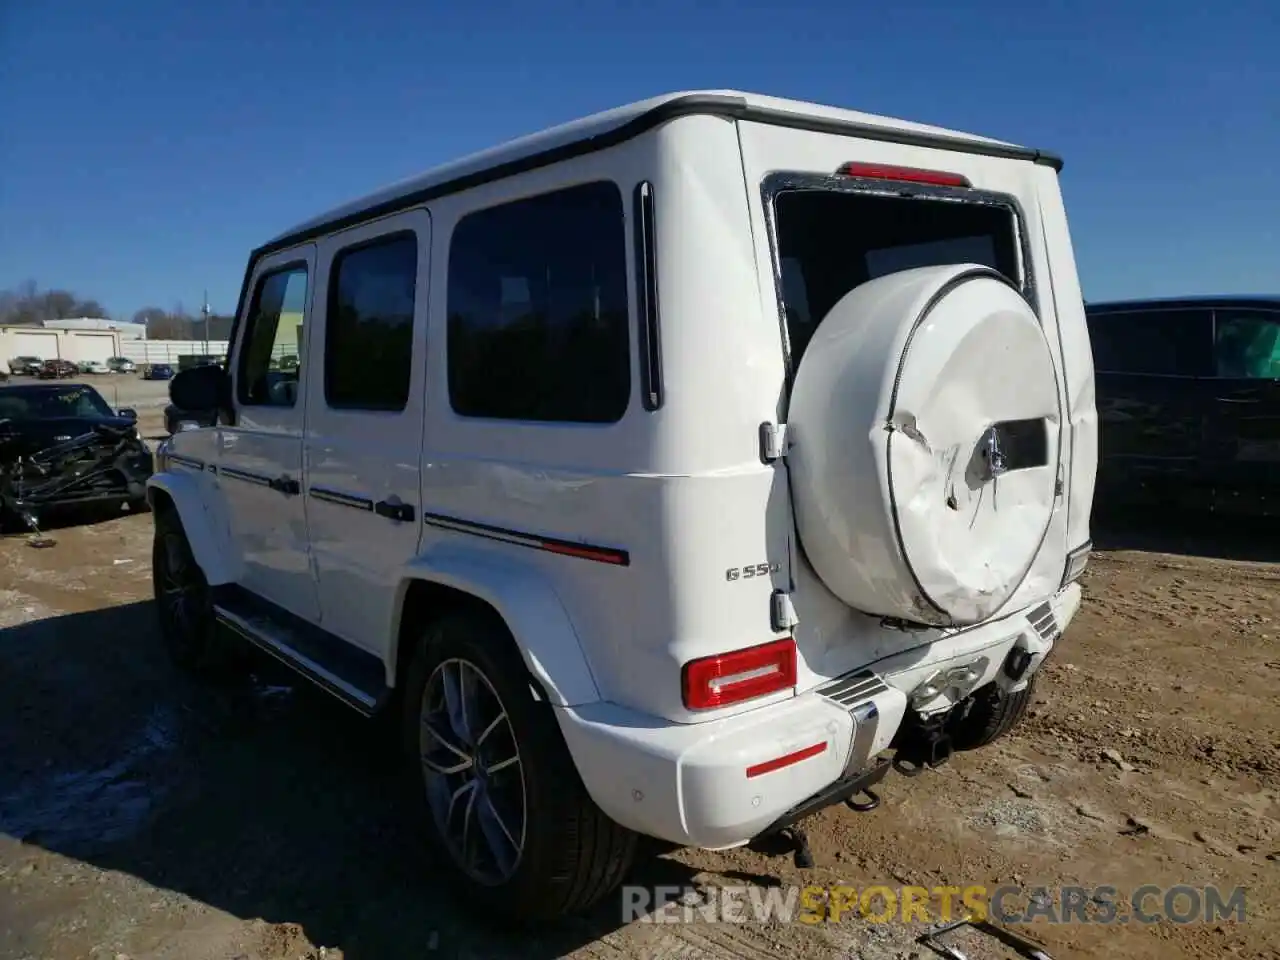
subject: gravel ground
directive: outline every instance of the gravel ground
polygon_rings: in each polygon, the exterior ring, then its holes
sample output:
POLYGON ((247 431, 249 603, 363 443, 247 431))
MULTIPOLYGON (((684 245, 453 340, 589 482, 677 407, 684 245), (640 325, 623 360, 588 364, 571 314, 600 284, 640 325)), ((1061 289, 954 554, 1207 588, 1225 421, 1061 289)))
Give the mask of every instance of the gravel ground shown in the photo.
MULTIPOLYGON (((36 551, 18 536, 0 542, 0 958, 143 960, 398 960, 402 958, 623 958, 792 957, 894 960, 935 956, 914 940, 920 928, 847 918, 841 924, 621 923, 618 902, 553 932, 513 938, 459 911, 434 866, 408 839, 394 770, 377 732, 335 702, 265 667, 242 684, 216 687, 186 681, 160 655, 149 597, 150 517, 126 516, 53 532, 57 545, 36 551)), ((639 862, 631 882, 700 887, 752 884, 759 892, 780 884, 1113 885, 1126 892, 1144 884, 1246 887, 1246 922, 1032 926, 1054 958, 1280 958, 1280 628, 1280 539, 1209 530, 1179 536, 1131 533, 1104 546, 1085 578, 1086 606, 1043 676, 1030 718, 1012 737, 914 780, 893 776, 882 785, 883 805, 868 815, 832 808, 805 824, 818 865, 799 872, 788 857, 758 852, 655 852, 639 862)), ((974 941, 964 946, 970 960, 1013 956, 974 941)))

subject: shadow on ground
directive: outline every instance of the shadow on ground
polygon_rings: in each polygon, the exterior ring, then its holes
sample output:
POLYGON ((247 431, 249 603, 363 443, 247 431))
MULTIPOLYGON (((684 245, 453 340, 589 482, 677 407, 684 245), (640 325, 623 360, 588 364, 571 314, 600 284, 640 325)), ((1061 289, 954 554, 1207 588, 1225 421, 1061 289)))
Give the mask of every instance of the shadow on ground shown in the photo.
POLYGON ((44 511, 37 518, 38 534, 20 517, 5 513, 0 507, 0 539, 11 538, 22 538, 55 539, 58 531, 81 526, 91 526, 118 519, 130 511, 125 505, 103 505, 69 507, 44 511))
POLYGON ((1146 508, 1123 510, 1096 508, 1092 524, 1095 547, 1101 550, 1132 550, 1255 562, 1280 562, 1280 520, 1244 518, 1173 509, 1146 508))
MULTIPOLYGON (((595 915, 536 936, 504 934, 462 912, 446 890, 447 877, 423 852, 408 828, 408 813, 392 755, 378 729, 320 693, 269 670, 243 682, 213 686, 184 679, 162 658, 150 602, 60 617, 0 630, 0 824, 0 831, 30 844, 182 893, 242 919, 299 924, 314 944, 341 948, 348 960, 388 960, 465 952, 483 957, 557 958, 621 926, 620 900, 613 898, 595 915)), ((630 883, 688 885, 691 874, 672 860, 642 856, 630 883)))

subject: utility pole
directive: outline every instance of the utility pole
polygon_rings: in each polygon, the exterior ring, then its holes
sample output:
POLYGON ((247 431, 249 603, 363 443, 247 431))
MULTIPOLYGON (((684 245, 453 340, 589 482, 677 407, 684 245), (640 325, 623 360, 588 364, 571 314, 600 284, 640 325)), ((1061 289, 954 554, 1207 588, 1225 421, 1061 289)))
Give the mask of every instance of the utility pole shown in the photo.
POLYGON ((203 353, 208 356, 209 348, 209 330, 210 308, 208 301, 207 289, 203 292, 202 308, 204 335, 204 348, 203 353))

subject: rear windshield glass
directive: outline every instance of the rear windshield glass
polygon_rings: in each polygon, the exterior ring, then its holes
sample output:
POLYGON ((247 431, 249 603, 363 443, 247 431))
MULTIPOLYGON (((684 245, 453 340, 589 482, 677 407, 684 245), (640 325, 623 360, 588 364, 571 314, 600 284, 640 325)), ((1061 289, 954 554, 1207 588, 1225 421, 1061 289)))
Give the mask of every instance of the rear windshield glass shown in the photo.
POLYGON ((971 262, 996 269, 1021 287, 1016 221, 1012 207, 929 198, 873 195, 824 189, 784 189, 775 194, 773 201, 782 278, 782 293, 793 367, 797 366, 810 339, 824 316, 847 292, 862 284, 886 274, 917 267, 971 262))

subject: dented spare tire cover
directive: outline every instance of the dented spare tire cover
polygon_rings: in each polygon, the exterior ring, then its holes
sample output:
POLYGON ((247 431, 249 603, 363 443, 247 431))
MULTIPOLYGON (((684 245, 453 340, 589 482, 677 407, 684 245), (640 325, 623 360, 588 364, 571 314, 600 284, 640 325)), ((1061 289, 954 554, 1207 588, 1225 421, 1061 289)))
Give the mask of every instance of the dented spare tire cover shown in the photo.
POLYGON ((820 323, 797 369, 788 415, 788 461, 800 542, 817 575, 836 596, 861 612, 936 625, 970 625, 994 615, 1022 584, 1044 540, 1056 499, 1060 421, 1057 381, 1052 356, 1037 317, 1023 296, 996 271, 973 264, 910 269, 874 279, 845 294, 820 323))

